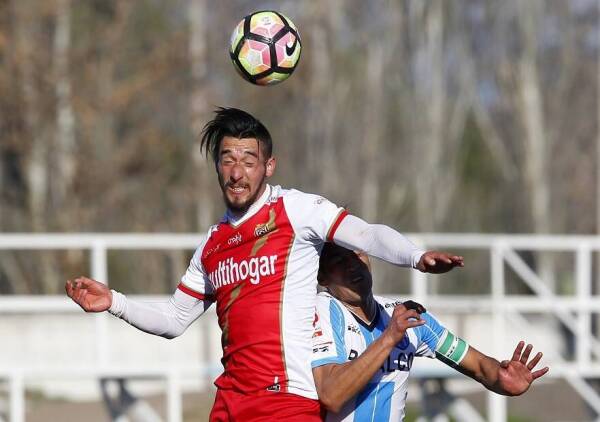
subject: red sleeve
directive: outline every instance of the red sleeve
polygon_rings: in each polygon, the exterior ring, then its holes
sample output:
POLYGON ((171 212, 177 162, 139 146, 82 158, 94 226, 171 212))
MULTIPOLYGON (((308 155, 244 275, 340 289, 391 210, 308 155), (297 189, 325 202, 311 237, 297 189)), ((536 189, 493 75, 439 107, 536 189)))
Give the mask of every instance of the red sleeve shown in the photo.
POLYGON ((333 238, 337 229, 342 221, 348 214, 347 210, 342 210, 338 216, 336 218, 330 228, 326 239, 329 242, 333 242, 333 238))
POLYGON ((215 300, 215 296, 213 295, 208 295, 199 293, 189 288, 182 283, 180 283, 177 287, 178 289, 187 294, 191 296, 200 300, 202 300, 214 302, 215 300))

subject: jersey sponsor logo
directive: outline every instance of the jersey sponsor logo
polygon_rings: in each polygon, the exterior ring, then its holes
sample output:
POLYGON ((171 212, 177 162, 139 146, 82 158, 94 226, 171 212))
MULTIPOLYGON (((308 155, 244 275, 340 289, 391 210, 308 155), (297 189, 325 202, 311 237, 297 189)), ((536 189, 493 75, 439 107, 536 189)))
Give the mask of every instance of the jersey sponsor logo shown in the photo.
POLYGON ((402 301, 396 301, 392 303, 387 303, 383 306, 386 308, 396 307, 397 306, 403 303, 402 301))
POLYGON ((330 345, 333 343, 331 341, 327 342, 321 343, 313 346, 313 353, 324 353, 329 352, 330 348, 330 345))
POLYGON ((237 262, 233 258, 229 258, 223 261, 219 261, 217 268, 212 272, 208 276, 215 290, 223 286, 233 284, 248 279, 252 284, 256 284, 260 283, 261 277, 275 275, 275 264, 278 258, 277 254, 276 255, 266 256, 255 257, 237 262))
POLYGON ((242 236, 238 231, 234 236, 228 239, 228 245, 237 245, 241 243, 242 241, 242 236))
MULTIPOLYGON (((411 369, 414 359, 414 353, 396 353, 392 352, 386 359, 382 365, 380 369, 383 373, 391 373, 397 371, 403 371, 407 372, 411 369)), ((351 349, 348 356, 348 361, 351 361, 357 358, 359 354, 357 350, 351 349)))
POLYGON ((274 378, 274 384, 266 388, 267 391, 276 392, 280 392, 281 390, 281 386, 278 381, 278 377, 276 375, 274 378))
POLYGON ((216 252, 220 249, 221 244, 220 243, 215 246, 211 248, 204 251, 202 257, 202 259, 205 259, 212 254, 216 252))
POLYGON ((388 356, 381 367, 381 371, 384 373, 390 373, 396 371, 402 371, 407 372, 411 369, 414 359, 414 353, 406 353, 402 352, 397 354, 393 353, 388 356))
POLYGON ((357 334, 360 334, 360 330, 359 327, 353 324, 350 324, 347 326, 347 330, 357 334))

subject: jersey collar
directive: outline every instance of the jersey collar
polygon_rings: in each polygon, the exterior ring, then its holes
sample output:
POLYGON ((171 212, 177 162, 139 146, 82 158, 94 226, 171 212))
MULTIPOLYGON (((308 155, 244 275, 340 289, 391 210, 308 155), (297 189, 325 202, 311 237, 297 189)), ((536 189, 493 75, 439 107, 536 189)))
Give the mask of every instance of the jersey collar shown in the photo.
POLYGON ((237 217, 230 212, 229 208, 226 212, 222 220, 222 222, 230 224, 234 226, 238 226, 249 219, 258 212, 267 201, 270 198, 272 189, 271 185, 267 184, 263 193, 249 208, 246 213, 241 216, 237 217))
POLYGON ((380 315, 381 315, 380 304, 376 302, 376 311, 375 315, 371 321, 366 321, 361 318, 353 312, 350 308, 346 307, 346 308, 358 323, 364 327, 369 331, 373 331, 373 330, 377 325, 379 321, 380 315))

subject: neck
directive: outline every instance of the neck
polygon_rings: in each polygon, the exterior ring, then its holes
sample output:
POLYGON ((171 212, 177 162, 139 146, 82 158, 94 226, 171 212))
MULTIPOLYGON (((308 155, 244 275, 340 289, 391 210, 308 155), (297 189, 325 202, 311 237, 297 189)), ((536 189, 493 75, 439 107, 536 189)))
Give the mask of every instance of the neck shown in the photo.
POLYGON ((376 315, 377 304, 371 292, 369 295, 363 298, 357 302, 349 302, 343 301, 344 305, 353 313, 364 321, 368 323, 372 322, 376 315))
POLYGON ((256 203, 261 201, 263 194, 264 194, 267 187, 266 183, 265 183, 260 190, 255 199, 246 209, 240 210, 233 209, 229 207, 227 208, 227 212, 236 220, 237 220, 244 216, 256 203))

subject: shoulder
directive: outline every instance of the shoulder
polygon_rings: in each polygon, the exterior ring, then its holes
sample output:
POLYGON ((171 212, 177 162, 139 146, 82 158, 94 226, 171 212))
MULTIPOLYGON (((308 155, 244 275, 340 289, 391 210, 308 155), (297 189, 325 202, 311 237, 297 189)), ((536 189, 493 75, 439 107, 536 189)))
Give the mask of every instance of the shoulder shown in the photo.
POLYGON ((279 185, 272 185, 271 188, 271 192, 267 202, 276 202, 283 197, 284 203, 291 203, 296 204, 300 203, 307 204, 315 204, 317 205, 327 200, 321 196, 316 194, 306 193, 296 189, 290 188, 285 188, 279 185))
POLYGON ((323 312, 324 310, 328 310, 331 305, 330 305, 335 299, 326 291, 322 291, 317 294, 316 304, 318 312, 323 312))
POLYGON ((286 189, 277 186, 273 189, 278 188, 278 192, 280 197, 284 197, 284 201, 295 201, 318 204, 322 203, 327 200, 327 199, 318 194, 308 193, 295 189, 286 189))
POLYGON ((403 302, 402 300, 398 299, 394 299, 375 295, 374 297, 377 302, 383 307, 386 312, 390 315, 392 314, 395 307, 402 304, 403 302))
POLYGON ((322 316, 334 323, 334 321, 344 321, 346 317, 345 313, 347 312, 344 307, 339 300, 336 299, 327 292, 320 292, 317 296, 317 303, 316 301, 317 312, 322 316))

